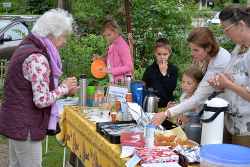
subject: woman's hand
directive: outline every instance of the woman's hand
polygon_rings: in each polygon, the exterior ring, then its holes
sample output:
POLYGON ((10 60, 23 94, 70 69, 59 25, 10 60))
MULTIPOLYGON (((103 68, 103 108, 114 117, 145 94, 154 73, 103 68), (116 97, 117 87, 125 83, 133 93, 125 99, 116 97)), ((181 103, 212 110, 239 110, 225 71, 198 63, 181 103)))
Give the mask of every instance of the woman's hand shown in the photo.
POLYGON ((112 73, 111 69, 109 69, 105 67, 101 67, 100 69, 100 73, 104 73, 103 72, 110 74, 112 73))
POLYGON ((68 88, 68 90, 69 94, 73 94, 77 92, 80 88, 81 87, 77 86, 77 79, 74 77, 70 77, 72 78, 67 78, 63 80, 62 84, 65 84, 68 88))
POLYGON ((157 127, 163 123, 165 121, 166 117, 164 113, 165 112, 158 112, 160 113, 156 113, 151 120, 151 122, 149 124, 153 125, 157 127))
POLYGON ((80 86, 79 86, 75 88, 70 91, 67 95, 68 96, 72 96, 73 95, 80 90, 80 86))
POLYGON ((209 84, 209 85, 218 90, 222 90, 226 88, 228 83, 231 82, 228 78, 228 74, 225 74, 225 75, 219 72, 215 72, 216 75, 213 77, 208 79, 207 81, 209 84))

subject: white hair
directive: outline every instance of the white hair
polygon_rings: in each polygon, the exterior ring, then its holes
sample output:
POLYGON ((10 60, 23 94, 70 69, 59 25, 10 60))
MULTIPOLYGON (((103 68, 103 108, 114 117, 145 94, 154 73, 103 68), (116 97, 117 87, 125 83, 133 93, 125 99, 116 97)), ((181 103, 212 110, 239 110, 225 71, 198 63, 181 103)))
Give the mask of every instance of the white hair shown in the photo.
POLYGON ((72 26, 73 20, 72 13, 71 15, 68 11, 58 8, 56 9, 52 9, 44 13, 36 22, 33 28, 32 27, 32 32, 43 38, 45 38, 49 36, 47 35, 52 35, 55 39, 56 41, 63 33, 67 32, 69 36, 72 32, 72 26))

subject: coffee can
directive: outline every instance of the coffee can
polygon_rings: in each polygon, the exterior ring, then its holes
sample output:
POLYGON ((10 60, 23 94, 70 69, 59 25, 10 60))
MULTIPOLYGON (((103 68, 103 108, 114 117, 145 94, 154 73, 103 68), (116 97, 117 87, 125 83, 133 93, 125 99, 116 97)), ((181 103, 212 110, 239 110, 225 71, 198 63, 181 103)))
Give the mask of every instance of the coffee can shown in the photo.
POLYGON ((121 104, 120 100, 117 100, 116 103, 116 112, 118 112, 118 110, 121 110, 121 104))
POLYGON ((126 102, 132 102, 132 94, 131 93, 127 93, 126 96, 126 102))
POLYGON ((154 137, 155 139, 154 135, 155 131, 155 126, 153 125, 146 125, 146 130, 145 134, 146 132, 145 137, 145 147, 150 147, 150 148, 154 147, 154 137))

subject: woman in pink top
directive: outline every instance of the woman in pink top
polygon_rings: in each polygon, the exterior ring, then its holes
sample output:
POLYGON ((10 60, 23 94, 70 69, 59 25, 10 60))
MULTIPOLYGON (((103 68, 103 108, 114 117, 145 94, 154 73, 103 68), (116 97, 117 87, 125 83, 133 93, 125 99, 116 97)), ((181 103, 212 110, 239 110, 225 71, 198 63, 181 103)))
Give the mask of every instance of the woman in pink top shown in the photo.
POLYGON ((106 72, 109 76, 109 81, 112 83, 117 83, 120 78, 123 84, 125 76, 128 75, 132 75, 133 65, 131 57, 130 49, 128 45, 123 38, 120 26, 118 25, 116 21, 112 20, 107 20, 102 24, 101 33, 104 37, 104 38, 110 42, 110 44, 106 50, 106 58, 101 58, 95 54, 93 60, 97 59, 101 60, 107 64, 107 68, 103 67, 100 70, 100 72, 106 72))

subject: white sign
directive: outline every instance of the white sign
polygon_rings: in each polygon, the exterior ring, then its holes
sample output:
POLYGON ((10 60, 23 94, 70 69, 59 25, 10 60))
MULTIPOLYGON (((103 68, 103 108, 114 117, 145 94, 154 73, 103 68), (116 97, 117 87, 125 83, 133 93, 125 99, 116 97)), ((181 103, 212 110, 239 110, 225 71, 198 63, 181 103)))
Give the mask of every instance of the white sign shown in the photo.
POLYGON ((128 88, 126 87, 110 86, 109 89, 108 94, 111 95, 116 95, 117 99, 119 99, 124 98, 125 100, 126 94, 127 92, 128 94, 128 88))
POLYGON ((11 7, 11 3, 3 3, 3 7, 7 8, 10 7, 11 7))

